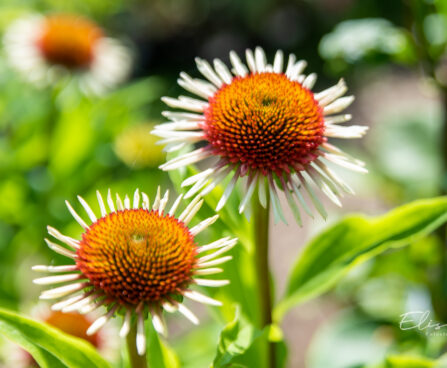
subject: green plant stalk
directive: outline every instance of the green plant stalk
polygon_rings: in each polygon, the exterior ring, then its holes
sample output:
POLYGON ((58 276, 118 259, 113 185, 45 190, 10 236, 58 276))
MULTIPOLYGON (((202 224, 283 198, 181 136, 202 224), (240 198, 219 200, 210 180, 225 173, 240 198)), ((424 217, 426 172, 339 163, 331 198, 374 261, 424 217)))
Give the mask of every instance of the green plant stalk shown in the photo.
MULTIPOLYGON (((254 198, 253 203, 255 254, 254 253, 256 276, 258 284, 260 308, 260 329, 272 324, 272 295, 268 260, 269 258, 269 218, 270 200, 267 193, 267 204, 265 209, 259 202, 258 198, 254 198)), ((276 364, 275 348, 274 343, 268 341, 268 367, 275 368, 276 364)), ((265 185, 263 183, 259 185, 265 185)))
POLYGON ((146 353, 143 355, 139 355, 137 350, 136 343, 137 327, 136 323, 133 323, 129 332, 126 338, 126 342, 129 358, 130 368, 147 368, 147 360, 146 353))

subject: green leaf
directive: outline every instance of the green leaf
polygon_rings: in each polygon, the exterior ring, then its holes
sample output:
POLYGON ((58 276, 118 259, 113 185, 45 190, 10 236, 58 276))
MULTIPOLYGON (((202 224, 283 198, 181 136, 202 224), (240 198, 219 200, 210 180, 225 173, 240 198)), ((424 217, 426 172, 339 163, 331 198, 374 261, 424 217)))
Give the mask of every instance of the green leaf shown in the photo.
POLYGON ((435 367, 436 362, 423 357, 419 357, 400 355, 392 356, 387 357, 385 367, 388 368, 431 368, 435 367))
POLYGON ((57 329, 46 324, 29 319, 13 312, 4 309, 0 309, 0 333, 9 339, 18 344, 31 353, 34 358, 39 364, 43 368, 47 367, 51 368, 55 367, 84 368, 89 367, 108 368, 110 366, 96 351, 92 346, 82 339, 76 338, 64 333, 57 329))
POLYGON ((393 210, 382 216, 369 218, 361 216, 352 216, 344 219, 332 226, 310 241, 292 269, 285 296, 275 309, 275 320, 280 320, 289 308, 297 304, 317 296, 328 290, 348 271, 354 266, 365 261, 390 248, 404 246, 419 239, 433 231, 447 220, 447 197, 440 197, 432 199, 416 201, 393 210))
POLYGON ((253 344, 255 340, 259 338, 263 333, 263 331, 258 330, 253 326, 240 319, 239 309, 237 307, 234 320, 227 324, 221 333, 218 345, 216 356, 213 363, 213 368, 228 367, 242 367, 246 366, 240 361, 253 344))
POLYGON ((147 354, 148 362, 148 366, 152 368, 179 368, 180 366, 179 360, 174 351, 160 338, 158 334, 153 327, 152 324, 148 323, 149 327, 148 340, 148 349, 147 354))
POLYGON ((283 339, 283 334, 278 325, 267 326, 261 330, 249 323, 246 319, 241 316, 240 310, 237 306, 235 313, 235 318, 225 326, 220 335, 217 351, 212 367, 214 368, 231 367, 244 367, 248 368, 255 367, 261 368, 267 366, 266 355, 267 357, 267 344, 272 342, 274 345, 276 360, 276 367, 281 368, 286 367, 287 349, 283 339))

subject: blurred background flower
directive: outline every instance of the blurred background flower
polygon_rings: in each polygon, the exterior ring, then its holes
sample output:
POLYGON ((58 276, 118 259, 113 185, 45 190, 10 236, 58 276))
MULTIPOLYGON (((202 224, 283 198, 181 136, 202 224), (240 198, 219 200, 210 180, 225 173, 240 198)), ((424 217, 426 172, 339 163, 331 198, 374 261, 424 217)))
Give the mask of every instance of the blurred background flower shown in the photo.
POLYGON ((104 36, 102 29, 92 22, 78 15, 72 14, 59 14, 43 16, 35 14, 16 20, 6 31, 4 37, 4 46, 7 57, 12 66, 22 73, 25 78, 38 86, 53 84, 64 77, 74 77, 79 79, 80 88, 85 92, 99 94, 123 81, 129 73, 131 62, 130 51, 116 40, 104 36))
POLYGON ((116 154, 125 164, 131 168, 135 168, 139 169, 144 168, 156 168, 165 161, 166 156, 161 145, 157 145, 158 138, 150 132, 154 129, 155 124, 149 123, 144 123, 129 126, 116 137, 114 145, 114 149, 116 154))

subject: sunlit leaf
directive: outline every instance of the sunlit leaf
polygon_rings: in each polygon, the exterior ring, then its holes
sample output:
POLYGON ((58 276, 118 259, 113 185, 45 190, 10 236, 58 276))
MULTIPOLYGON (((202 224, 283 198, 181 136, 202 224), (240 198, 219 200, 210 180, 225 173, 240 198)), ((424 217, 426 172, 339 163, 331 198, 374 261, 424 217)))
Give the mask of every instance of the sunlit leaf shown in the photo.
POLYGON ((331 287, 349 270, 354 266, 371 258, 389 248, 404 246, 423 237, 433 231, 447 220, 447 196, 432 199, 416 201, 393 210, 384 215, 378 217, 350 216, 337 223, 311 240, 293 267, 289 279, 285 297, 276 308, 275 313, 276 319, 280 319, 288 309, 295 305, 321 294, 331 287))
POLYGON ((0 309, 0 333, 4 336, 28 350, 43 368, 47 367, 51 368, 55 367, 84 368, 106 368, 110 366, 96 351, 91 345, 81 339, 66 334, 46 324, 35 321, 4 309, 0 309))

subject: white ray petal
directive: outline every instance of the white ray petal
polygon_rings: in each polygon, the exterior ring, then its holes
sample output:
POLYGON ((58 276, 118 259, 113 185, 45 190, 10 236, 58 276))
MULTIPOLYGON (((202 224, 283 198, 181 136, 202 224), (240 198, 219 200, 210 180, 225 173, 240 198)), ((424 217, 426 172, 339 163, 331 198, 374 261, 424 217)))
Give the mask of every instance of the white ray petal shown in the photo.
MULTIPOLYGON (((183 220, 183 223, 186 225, 190 224, 189 223, 196 214, 200 209, 204 201, 202 198, 195 206, 191 208, 187 215, 183 220)), ((180 219, 179 217, 179 221, 181 221, 180 219)))
POLYGON ((184 143, 174 143, 166 145, 163 149, 164 152, 168 153, 172 152, 177 151, 186 147, 187 143, 183 142, 184 143))
POLYGON ((205 148, 200 148, 198 149, 183 155, 175 158, 160 166, 160 169, 165 170, 163 171, 176 169, 181 167, 195 163, 204 159, 210 156, 212 154, 205 148))
POLYGON ((188 130, 193 130, 200 129, 200 125, 199 122, 183 121, 178 121, 174 122, 170 122, 161 124, 156 126, 151 132, 151 134, 158 136, 157 133, 160 131, 176 131, 181 130, 179 131, 188 130))
POLYGON ((320 106, 324 106, 342 96, 347 91, 347 87, 344 80, 340 78, 340 80, 336 85, 329 88, 319 93, 314 94, 314 98, 319 102, 320 106))
POLYGON ((203 279, 195 278, 194 281, 197 285, 201 286, 210 287, 221 287, 229 284, 230 283, 229 280, 219 280, 203 279))
POLYGON ((368 126, 350 125, 352 126, 339 126, 327 124, 324 133, 325 136, 330 137, 350 139, 355 138, 360 138, 364 136, 369 128, 368 126))
POLYGON ((197 193, 205 186, 208 184, 210 179, 209 180, 208 176, 197 181, 188 191, 185 195, 185 199, 191 198, 192 197, 197 193))
POLYGON ((323 157, 330 161, 334 162, 338 165, 357 172, 363 173, 367 173, 369 171, 366 169, 362 166, 358 164, 350 162, 345 160, 340 156, 332 154, 326 153, 323 157))
POLYGON ((152 134, 156 136, 162 138, 166 138, 156 143, 165 142, 170 143, 183 140, 187 142, 194 142, 194 140, 201 139, 204 137, 204 133, 200 131, 199 132, 195 131, 174 130, 162 129, 157 129, 159 130, 154 130, 152 134))
POLYGON ((343 190, 347 193, 351 194, 355 194, 353 189, 340 179, 329 167, 319 160, 314 160, 315 164, 332 180, 343 190))
MULTIPOLYGON (((321 145, 321 147, 331 153, 333 153, 339 157, 342 160, 350 162, 362 167, 366 166, 364 162, 355 158, 333 145, 326 142, 321 145)), ((322 155, 324 158, 325 153, 322 155)))
POLYGON ((68 306, 76 302, 85 298, 85 294, 78 294, 80 295, 73 296, 67 299, 66 299, 54 304, 51 306, 51 310, 55 311, 59 311, 68 306))
POLYGON ((183 194, 180 194, 177 198, 174 203, 170 209, 168 214, 171 216, 174 216, 177 209, 183 197, 183 194))
POLYGON ((54 276, 50 276, 39 278, 33 280, 33 283, 40 285, 45 285, 54 284, 72 281, 78 280, 84 278, 86 278, 81 274, 77 273, 75 274, 66 274, 54 276))
POLYGON ((346 97, 341 97, 336 100, 330 104, 324 107, 323 111, 325 115, 328 115, 340 112, 346 108, 350 105, 351 105, 355 98, 354 96, 344 96, 346 97))
MULTIPOLYGON (((220 248, 228 244, 229 244, 230 238, 231 237, 227 236, 211 243, 204 245, 199 247, 198 252, 201 253, 210 250, 220 248)), ((231 241, 238 240, 236 239, 232 239, 231 241)))
POLYGON ((287 65, 285 73, 288 78, 290 79, 293 75, 293 70, 295 65, 296 57, 294 54, 290 54, 289 56, 287 65))
POLYGON ((190 299, 201 303, 206 304, 217 306, 221 306, 222 304, 221 302, 207 296, 196 291, 190 290, 188 290, 184 292, 184 296, 190 299))
POLYGON ((140 193, 138 188, 137 188, 134 193, 133 202, 133 207, 134 209, 138 209, 139 208, 140 200, 140 193))
POLYGON ((221 169, 217 170, 211 183, 208 185, 206 187, 199 195, 204 196, 209 193, 223 180, 227 177, 229 173, 233 170, 233 166, 229 165, 231 166, 223 167, 221 169))
POLYGON ((79 241, 68 236, 62 234, 56 229, 50 226, 47 226, 48 233, 55 238, 68 245, 73 248, 78 249, 80 248, 80 244, 79 241))
POLYGON ((60 245, 53 242, 45 238, 46 239, 44 239, 50 249, 51 249, 57 253, 72 259, 75 259, 77 254, 65 248, 60 245))
MULTIPOLYGON (((185 112, 163 111, 162 114, 165 117, 173 121, 177 121, 181 122, 182 121, 199 122, 204 120, 204 115, 200 114, 185 112)), ((163 127, 164 124, 160 124, 155 127, 155 129, 159 129, 163 127)))
POLYGON ((273 67, 273 71, 276 73, 280 73, 282 72, 284 57, 282 50, 278 50, 275 55, 273 67))
POLYGON ((223 84, 222 80, 219 78, 211 66, 208 62, 202 59, 196 57, 195 61, 198 69, 201 74, 217 87, 220 88, 223 84))
POLYGON ((160 204, 158 210, 159 214, 162 214, 166 206, 169 199, 169 190, 166 190, 166 191, 163 197, 160 201, 160 204))
POLYGON ((78 312, 81 314, 86 314, 92 312, 100 307, 106 303, 107 299, 105 297, 104 299, 97 301, 99 300, 96 300, 93 302, 82 307, 78 309, 78 312))
POLYGON ((211 98, 213 94, 212 91, 202 87, 200 84, 193 80, 190 76, 183 72, 179 74, 181 78, 178 79, 177 82, 182 88, 205 99, 211 98))
POLYGON ((294 65, 293 74, 295 75, 291 76, 295 78, 301 83, 303 82, 305 77, 300 74, 303 72, 307 65, 307 62, 304 60, 300 60, 294 65))
POLYGON ((220 211, 223 207, 227 201, 231 194, 236 184, 236 183, 240 176, 240 166, 235 172, 233 176, 228 184, 225 189, 223 194, 218 203, 216 207, 216 212, 220 211))
POLYGON ((161 190, 160 186, 158 186, 157 189, 156 198, 155 196, 154 202, 152 206, 152 210, 156 211, 157 210, 158 210, 160 204, 161 190))
POLYGON ((108 189, 107 202, 111 212, 115 212, 115 208, 114 201, 113 201, 110 188, 108 189))
POLYGON ((219 76, 226 84, 230 84, 233 78, 230 72, 227 67, 222 61, 218 59, 214 59, 214 66, 215 70, 219 76))
POLYGON ((222 264, 226 262, 227 262, 233 258, 232 256, 226 256, 206 262, 200 263, 199 267, 202 268, 206 268, 222 264))
POLYGON ((128 334, 130 330, 131 324, 131 312, 128 308, 126 311, 126 312, 121 329, 120 330, 119 335, 121 338, 125 338, 128 334))
POLYGON ((350 114, 343 114, 341 115, 335 115, 327 117, 324 118, 326 124, 334 124, 343 123, 351 120, 352 119, 352 115, 350 114))
POLYGON ((274 214, 274 220, 276 224, 279 220, 282 220, 286 225, 288 221, 286 221, 282 210, 277 191, 276 190, 272 176, 269 176, 268 181, 269 179, 269 192, 273 210, 274 214))
POLYGON ((107 323, 113 315, 118 307, 118 305, 116 305, 111 308, 109 312, 95 320, 85 333, 88 335, 92 335, 95 333, 107 323))
POLYGON ((40 296, 39 298, 42 299, 54 299, 62 297, 80 290, 84 288, 90 284, 86 283, 74 283, 76 284, 72 284, 59 287, 43 291, 40 296))
POLYGON ((144 355, 146 351, 146 336, 145 331, 143 314, 140 311, 137 316, 137 326, 136 343, 137 351, 139 355, 144 355))
POLYGON ((80 225, 83 229, 87 229, 88 227, 88 226, 84 220, 80 217, 72 207, 68 201, 66 199, 65 203, 69 211, 73 217, 80 225))
POLYGON ((323 181, 321 177, 315 174, 315 170, 311 171, 313 170, 310 166, 307 170, 307 173, 309 176, 313 181, 333 203, 340 207, 342 207, 342 205, 338 197, 325 181, 323 181))
POLYGON ((189 186, 200 180, 204 178, 206 178, 210 175, 215 172, 215 169, 213 168, 209 168, 209 169, 199 172, 199 173, 189 177, 186 179, 181 183, 181 187, 184 187, 189 186))
POLYGON ((32 270, 38 272, 48 272, 55 273, 66 272, 70 272, 78 270, 78 269, 77 265, 73 265, 53 266, 37 265, 32 267, 32 270))
POLYGON ((244 77, 248 74, 248 71, 246 67, 242 62, 236 52, 232 51, 230 53, 230 60, 232 64, 234 69, 233 70, 234 74, 239 76, 244 77))
POLYGON ((256 47, 255 52, 255 57, 256 67, 258 72, 265 72, 266 66, 266 56, 263 49, 260 47, 256 47))
POLYGON ((197 325, 199 324, 199 320, 198 319, 194 314, 193 312, 189 310, 186 306, 180 303, 178 305, 178 311, 190 321, 194 324, 197 325))
POLYGON ((124 205, 125 209, 129 209, 127 210, 131 209, 130 199, 128 195, 126 194, 124 201, 124 205))
POLYGON ((164 336, 168 335, 167 334, 167 328, 161 312, 158 307, 153 307, 149 309, 152 317, 152 323, 155 330, 160 334, 164 336))
POLYGON ((265 177, 261 174, 260 173, 258 180, 258 197, 261 205, 265 208, 267 207, 267 199, 266 188, 265 177))
POLYGON ((186 110, 197 112, 203 112, 207 106, 207 103, 206 103, 202 101, 190 99, 186 99, 182 96, 181 96, 177 99, 169 97, 162 97, 161 99, 164 103, 173 108, 185 109, 186 110))
POLYGON ((324 219, 328 218, 327 217, 327 213, 322 204, 318 198, 315 194, 313 190, 310 186, 307 181, 302 175, 300 172, 296 173, 298 179, 304 187, 309 195, 309 197, 317 210, 324 219))
POLYGON ((302 226, 302 223, 301 214, 297 205, 286 183, 284 177, 280 177, 281 181, 285 195, 294 216, 299 226, 302 226))
POLYGON ((317 79, 317 74, 315 73, 311 73, 305 78, 302 84, 303 86, 304 87, 310 90, 313 88, 317 79))
POLYGON ((169 300, 171 301, 165 301, 162 306, 163 306, 163 309, 167 311, 169 313, 173 313, 177 311, 178 311, 178 303, 173 301, 174 300, 169 300))
POLYGON ((233 248, 237 243, 237 239, 233 239, 229 244, 214 252, 205 256, 200 257, 198 261, 198 264, 199 266, 210 260, 215 258, 227 252, 233 248))
POLYGON ((312 218, 314 218, 313 214, 311 210, 304 199, 303 195, 302 194, 299 189, 298 185, 294 182, 292 178, 289 178, 289 183, 291 186, 296 196, 302 207, 308 215, 312 218))
POLYGON ((116 207, 118 211, 122 211, 124 210, 124 206, 122 201, 121 198, 117 192, 116 195, 116 207))
POLYGON ((97 221, 97 220, 96 216, 91 208, 88 204, 82 197, 78 195, 77 197, 79 201, 84 208, 89 217, 92 222, 93 223, 97 221))
POLYGON ((96 292, 96 293, 92 290, 84 295, 84 298, 76 302, 69 305, 63 307, 62 310, 65 313, 72 312, 80 310, 85 306, 101 296, 103 294, 100 292, 96 292))
POLYGON ((195 275, 210 275, 223 272, 223 269, 221 268, 208 268, 204 269, 196 269, 194 272, 195 275))
POLYGON ((246 59, 249 69, 252 73, 256 73, 257 72, 255 59, 253 54, 252 50, 248 49, 246 51, 246 59))
POLYGON ((103 217, 107 215, 107 211, 106 210, 104 201, 102 196, 98 189, 96 192, 96 193, 100 209, 101 217, 103 217))
POLYGON ((248 178, 247 185, 246 193, 243 198, 239 206, 239 213, 243 213, 244 210, 248 202, 250 201, 256 186, 258 180, 257 175, 255 176, 251 176, 248 178))
POLYGON ((203 202, 201 199, 201 196, 196 196, 188 205, 180 215, 178 218, 178 220, 183 222, 183 221, 198 204, 200 202, 204 203, 203 202))
POLYGON ((219 217, 217 214, 213 216, 204 220, 192 228, 190 229, 190 233, 194 236, 198 234, 209 226, 213 224, 219 217))
POLYGON ((148 196, 145 192, 141 192, 143 200, 142 201, 142 205, 143 209, 150 210, 150 201, 148 196))

